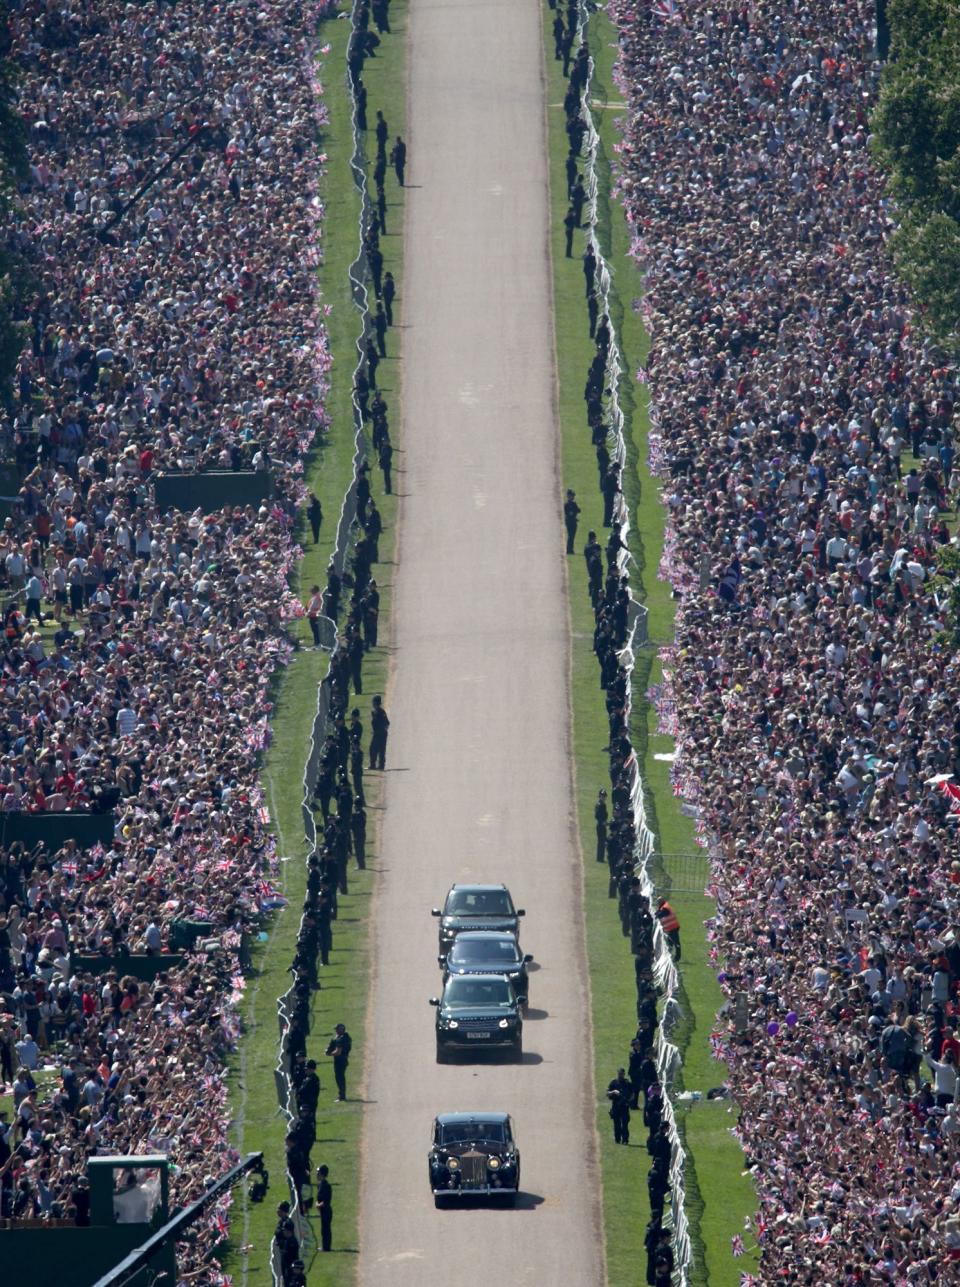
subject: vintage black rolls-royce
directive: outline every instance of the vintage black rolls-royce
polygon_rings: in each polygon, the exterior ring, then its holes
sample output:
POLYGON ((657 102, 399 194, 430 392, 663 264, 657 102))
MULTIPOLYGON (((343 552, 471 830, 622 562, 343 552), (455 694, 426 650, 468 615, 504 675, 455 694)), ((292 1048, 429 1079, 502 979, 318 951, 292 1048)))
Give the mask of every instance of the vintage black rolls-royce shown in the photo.
POLYGON ((515 1201, 520 1181, 520 1160, 513 1123, 509 1115, 501 1112, 440 1114, 434 1120, 432 1144, 428 1160, 429 1180, 436 1206, 440 1207, 448 1200, 485 1196, 502 1198, 511 1206, 515 1201))

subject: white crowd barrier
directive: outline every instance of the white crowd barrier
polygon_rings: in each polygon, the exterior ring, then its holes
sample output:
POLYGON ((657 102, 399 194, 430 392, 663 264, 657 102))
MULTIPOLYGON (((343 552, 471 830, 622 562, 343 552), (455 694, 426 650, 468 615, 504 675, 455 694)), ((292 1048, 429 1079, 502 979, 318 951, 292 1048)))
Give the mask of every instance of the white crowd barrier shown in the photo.
MULTIPOLYGON (((369 298, 366 282, 367 259, 364 247, 364 235, 371 212, 365 165, 363 135, 357 121, 357 103, 348 71, 345 85, 350 96, 353 148, 350 164, 361 205, 358 221, 358 252, 349 269, 352 299, 361 320, 356 342, 356 362, 350 376, 353 381, 363 365, 365 344, 371 332, 369 298)), ((318 777, 319 760, 329 719, 329 688, 325 681, 338 646, 337 622, 324 615, 322 646, 327 655, 326 673, 317 690, 317 705, 302 777, 302 813, 307 853, 314 852, 318 838, 311 801, 318 777)), ((367 456, 363 419, 354 389, 352 400, 354 420, 354 450, 351 479, 342 499, 337 525, 335 546, 331 559, 338 574, 343 575, 355 529, 359 471, 367 456)), ((294 1001, 294 990, 292 985, 278 1000, 279 1039, 275 1071, 279 1108, 286 1129, 296 1116, 296 1101, 291 1080, 287 1043, 294 1001)), ((287 1178, 291 1196, 291 1215, 302 1247, 316 1243, 308 1219, 288 1174, 287 1178)), ((281 1282, 275 1257, 271 1257, 271 1269, 274 1281, 279 1287, 281 1282)), ((351 12, 351 26, 355 31, 359 0, 354 0, 351 12)), ((298 935, 303 921, 301 913, 298 935)))
MULTIPOLYGON (((679 1015, 679 975, 660 922, 654 919, 654 981, 663 999, 661 1021, 657 1029, 656 1054, 659 1077, 664 1089, 664 1115, 671 1141, 672 1236, 675 1256, 675 1277, 679 1287, 687 1287, 693 1259, 685 1196, 685 1154, 670 1093, 683 1062, 680 1050, 668 1039, 679 1015)), ((625 368, 609 306, 612 275, 596 233, 598 192, 597 159, 600 141, 590 102, 595 68, 592 56, 581 96, 581 107, 587 127, 584 142, 584 178, 586 193, 586 240, 593 249, 597 263, 596 283, 600 316, 607 314, 611 335, 606 375, 612 455, 624 469, 627 459, 625 420, 619 398, 619 383, 625 368)), ((655 889, 651 873, 656 840, 647 822, 644 788, 635 753, 630 762, 630 785, 636 832, 635 867, 644 894, 653 902, 655 889)), ((631 589, 631 621, 628 639, 619 659, 627 672, 627 714, 632 711, 632 681, 636 647, 647 640, 646 609, 634 600, 631 589)), ((615 512, 625 544, 630 528, 629 508, 622 493, 618 496, 615 512)), ((579 0, 578 44, 589 35, 589 14, 585 0, 579 0)), ((617 562, 624 573, 633 560, 628 551, 620 551, 617 562)))

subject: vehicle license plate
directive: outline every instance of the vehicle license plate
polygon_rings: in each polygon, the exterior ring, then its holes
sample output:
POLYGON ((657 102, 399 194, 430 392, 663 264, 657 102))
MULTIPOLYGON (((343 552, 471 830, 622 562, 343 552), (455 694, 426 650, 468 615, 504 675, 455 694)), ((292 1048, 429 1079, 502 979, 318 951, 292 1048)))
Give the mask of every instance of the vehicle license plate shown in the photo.
POLYGON ((471 1031, 466 1034, 469 1039, 485 1039, 489 1038, 490 1034, 488 1031, 471 1031))

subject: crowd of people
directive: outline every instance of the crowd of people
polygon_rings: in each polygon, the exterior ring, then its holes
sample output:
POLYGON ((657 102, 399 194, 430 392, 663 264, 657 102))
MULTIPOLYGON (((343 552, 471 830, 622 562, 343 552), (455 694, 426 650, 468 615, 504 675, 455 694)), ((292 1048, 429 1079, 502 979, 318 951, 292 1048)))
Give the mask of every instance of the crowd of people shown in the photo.
MULTIPOLYGON (((0 1050, 4 1083, 13 1085, 14 1110, 0 1131, 0 1195, 3 1218, 87 1220, 84 1161, 93 1152, 164 1151, 174 1163, 171 1200, 182 1205, 230 1160, 223 1058, 237 1037, 240 941, 280 899, 273 886, 278 861, 256 772, 268 735, 270 681, 292 652, 287 626, 304 611, 289 588, 306 452, 325 425, 323 407, 329 358, 314 282, 320 220, 316 134, 324 115, 311 65, 315 23, 330 4, 265 1, 212 6, 193 0, 137 4, 12 0, 9 20, 31 165, 9 236, 35 282, 11 409, 0 412, 0 443, 24 479, 1 534, 0 582, 6 593, 0 700, 0 807, 6 814, 115 810, 115 837, 90 849, 10 847, 0 858, 0 1050), (245 467, 272 474, 271 500, 207 512, 160 511, 152 487, 158 471, 245 467), (198 936, 207 949, 143 982, 124 968, 130 953, 158 957, 198 936), (37 1055, 57 1067, 52 1089, 37 1090, 37 1055), (77 967, 83 955, 112 958, 107 975, 77 967)), ((219 1215, 191 1243, 186 1272, 193 1272, 224 1233, 219 1215)))
POLYGON ((732 1003, 715 1036, 739 1110, 739 1134, 759 1196, 760 1280, 815 1284, 953 1282, 960 1262, 957 1042, 960 722, 960 680, 947 591, 937 580, 939 551, 955 541, 947 520, 956 507, 955 370, 924 338, 885 245, 894 216, 871 162, 869 115, 877 90, 873 4, 800 0, 789 6, 706 0, 612 0, 620 47, 618 82, 625 101, 619 184, 645 280, 642 306, 653 338, 647 368, 654 432, 651 452, 669 510, 663 567, 680 603, 661 715, 678 740, 677 789, 697 806, 702 837, 713 853, 717 916, 710 929, 718 975, 732 1003))
MULTIPOLYGON (((609 789, 599 789, 595 805, 596 861, 609 867, 609 898, 616 899, 623 936, 629 939, 636 987, 636 1026, 629 1044, 629 1058, 606 1089, 615 1144, 629 1145, 632 1117, 639 1112, 647 1132, 649 1220, 644 1235, 647 1284, 669 1287, 678 1261, 673 1243, 683 1194, 673 1192, 674 1148, 658 1056, 660 1020, 657 955, 662 950, 680 958, 680 922, 664 898, 653 908, 635 866, 642 822, 635 811, 636 757, 631 738, 631 681, 628 656, 636 620, 626 556, 627 512, 621 485, 621 452, 617 446, 611 386, 618 377, 618 357, 601 283, 603 268, 594 237, 587 233, 582 260, 585 291, 585 322, 595 346, 584 386, 585 417, 596 455, 598 491, 603 499, 604 545, 591 528, 582 547, 587 587, 595 617, 593 643, 608 720, 609 789), (664 937, 655 933, 658 921, 664 937)), ((563 103, 569 148, 565 166, 569 207, 565 219, 567 257, 572 257, 573 231, 582 226, 588 164, 590 56, 579 0, 571 0, 566 7, 556 4, 552 24, 555 60, 562 61, 569 85, 563 103)), ((575 554, 581 508, 572 489, 567 489, 563 508, 567 555, 575 554)))

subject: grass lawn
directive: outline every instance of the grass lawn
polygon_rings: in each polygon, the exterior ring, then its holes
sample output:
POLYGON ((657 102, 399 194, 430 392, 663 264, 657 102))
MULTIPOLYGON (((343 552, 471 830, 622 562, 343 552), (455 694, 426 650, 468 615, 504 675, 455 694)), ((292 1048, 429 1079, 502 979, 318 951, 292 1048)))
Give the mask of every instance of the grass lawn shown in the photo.
MULTIPOLYGON (((327 655, 307 648, 297 653, 279 685, 271 746, 264 765, 263 786, 283 857, 282 882, 291 906, 270 921, 267 941, 259 946, 244 1002, 245 1038, 230 1067, 230 1095, 235 1118, 234 1139, 241 1151, 264 1150, 272 1186, 264 1204, 253 1204, 237 1189, 225 1266, 236 1284, 270 1284, 269 1254, 277 1202, 287 1196, 284 1166, 284 1117, 279 1113, 274 1075, 278 1045, 277 998, 287 990, 305 884, 305 847, 301 811, 303 765, 308 753, 318 687, 327 667, 327 655)), ((380 794, 377 775, 366 774, 365 785, 369 821, 368 870, 362 875, 350 874, 350 894, 340 898, 330 967, 321 970, 321 990, 315 994, 308 1054, 319 1059, 322 1086, 312 1166, 327 1162, 334 1191, 334 1251, 327 1256, 304 1247, 311 1287, 353 1282, 356 1267, 359 1160, 368 968, 369 902, 376 869, 380 794), (331 1063, 322 1056, 329 1035, 341 1020, 354 1037, 349 1102, 335 1105, 331 1063)), ((325 584, 325 569, 335 542, 340 505, 351 478, 354 441, 351 390, 360 318, 351 300, 347 271, 359 247, 359 198, 351 176, 352 132, 345 63, 350 24, 342 17, 323 22, 319 44, 331 46, 320 62, 329 122, 320 141, 326 160, 321 192, 325 207, 323 264, 319 276, 334 362, 328 405, 332 428, 308 462, 307 481, 321 499, 325 517, 318 546, 304 533, 305 552, 299 573, 299 589, 306 600, 311 583, 325 584)), ((356 701, 368 729, 370 696, 386 688, 390 650, 389 622, 397 500, 384 496, 379 469, 372 469, 372 489, 384 521, 380 563, 374 570, 381 592, 380 646, 369 655, 364 668, 364 695, 356 701)), ((365 67, 370 122, 382 108, 394 132, 403 132, 405 0, 393 0, 390 10, 392 31, 365 67)), ((389 236, 380 239, 386 263, 398 283, 394 330, 387 336, 388 357, 377 374, 390 412, 397 475, 403 470, 399 428, 399 324, 402 313, 402 194, 391 173, 387 179, 389 236)), ((308 623, 296 626, 302 644, 310 640, 308 623)))
MULTIPOLYGON (((574 259, 566 259, 563 220, 567 207, 564 165, 567 149, 562 107, 566 87, 560 63, 554 60, 550 10, 544 7, 550 166, 558 393, 562 438, 562 486, 574 488, 582 509, 576 554, 569 559, 573 703, 577 804, 584 856, 588 956, 591 980, 608 1279, 612 1287, 633 1287, 645 1263, 643 1236, 647 1218, 645 1133, 639 1120, 629 1151, 614 1145, 602 1090, 627 1057, 636 1022, 632 959, 608 890, 607 867, 594 861, 593 807, 599 787, 608 787, 607 724, 597 665, 591 647, 593 620, 581 551, 590 527, 602 535, 602 506, 595 458, 581 392, 594 347, 589 335, 581 261, 583 234, 574 234, 574 259)), ((625 359, 619 397, 627 421, 628 461, 624 483, 632 517, 633 587, 649 609, 650 640, 663 644, 672 637, 674 609, 668 586, 657 580, 665 513, 646 463, 647 410, 644 391, 633 378, 646 356, 648 341, 633 304, 640 282, 628 254, 629 234, 620 208, 610 193, 610 161, 615 143, 618 95, 612 80, 615 30, 602 12, 590 17, 589 43, 597 65, 592 88, 594 118, 603 141, 599 156, 598 237, 614 279, 610 314, 625 359)), ((656 714, 644 694, 660 673, 655 648, 641 649, 634 675, 633 737, 647 789, 648 818, 662 854, 681 856, 656 875, 666 889, 675 875, 671 898, 684 928, 682 1024, 674 1036, 684 1054, 684 1086, 704 1091, 722 1082, 725 1070, 710 1057, 709 1036, 722 997, 700 925, 713 909, 702 893, 707 863, 695 845, 692 821, 683 815, 671 788, 668 763, 652 758, 673 749, 671 740, 656 734, 656 714)), ((704 1100, 677 1113, 688 1145, 687 1207, 697 1253, 692 1281, 714 1287, 733 1287, 755 1263, 751 1255, 734 1261, 729 1243, 755 1205, 753 1190, 743 1171, 743 1155, 729 1131, 736 1119, 729 1102, 704 1100)))

